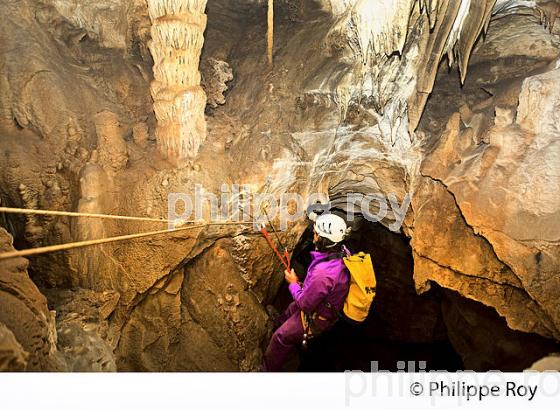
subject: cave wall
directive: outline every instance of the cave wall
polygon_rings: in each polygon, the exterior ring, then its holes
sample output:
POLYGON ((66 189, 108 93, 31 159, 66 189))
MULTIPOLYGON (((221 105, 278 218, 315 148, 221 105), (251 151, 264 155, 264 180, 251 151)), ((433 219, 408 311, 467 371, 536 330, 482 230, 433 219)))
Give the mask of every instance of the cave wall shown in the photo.
MULTIPOLYGON (((1 352, 1 370, 21 370, 37 371, 42 370, 64 370, 62 363, 56 355, 56 335, 54 315, 48 308, 46 299, 29 277, 27 271, 28 261, 23 258, 18 258, 0 262, 0 303, 3 308, 0 312, 1 352)), ((13 250, 12 238, 4 229, 0 229, 0 247, 3 252, 13 250)))
MULTIPOLYGON (((473 86, 464 90, 465 99, 451 104, 457 111, 449 110, 449 118, 426 118, 426 130, 436 121, 446 125, 437 140, 426 141, 426 155, 421 166, 417 193, 413 200, 415 227, 412 244, 416 254, 415 280, 419 289, 425 289, 431 280, 494 308, 505 318, 511 328, 558 339, 558 312, 555 295, 558 291, 558 251, 556 234, 558 230, 558 163, 557 130, 558 69, 555 61, 558 57, 558 37, 547 32, 533 16, 512 18, 517 26, 525 25, 529 30, 496 31, 490 26, 487 40, 475 51, 475 64, 471 71, 473 86), (531 54, 538 48, 541 58, 536 58, 531 54), (488 67, 489 58, 495 60, 493 69, 488 67), (504 42, 513 42, 514 46, 506 48, 504 42)), ((446 103, 448 98, 443 91, 433 95, 443 100, 433 105, 446 103)), ((505 24, 503 20, 497 23, 500 29, 505 24)), ((451 87, 448 82, 443 88, 451 87)))
MULTIPOLYGON (((439 2, 393 1, 386 14, 368 18, 377 1, 278 1, 276 10, 274 68, 266 64, 266 7, 262 1, 208 1, 208 21, 200 65, 201 83, 208 98, 205 120, 208 134, 195 159, 179 165, 167 160, 157 145, 157 122, 150 93, 154 62, 148 46, 153 25, 145 1, 2 0, 0 18, 0 200, 4 206, 165 217, 169 192, 193 193, 196 183, 217 194, 222 184, 247 184, 254 192, 327 192, 335 202, 349 192, 395 194, 400 204, 408 191, 414 199, 401 232, 412 238, 415 283, 421 293, 433 281, 498 310, 512 328, 558 339, 559 312, 553 301, 558 292, 554 215, 557 210, 555 124, 550 113, 535 123, 533 111, 556 104, 558 30, 551 26, 554 14, 521 9, 530 19, 514 25, 517 7, 489 23, 494 2, 439 2), (467 62, 480 33, 487 30, 486 40, 476 45, 469 74, 504 51, 536 62, 537 72, 515 91, 495 89, 501 72, 483 72, 471 80, 478 87, 480 80, 494 97, 483 103, 479 92, 470 93, 478 103, 453 115, 444 108, 433 126, 415 125, 432 106, 429 99, 443 56, 460 66, 453 78, 468 85, 467 62), (468 208, 477 197, 489 211, 481 215, 468 208), (493 187, 506 185, 516 188, 495 199, 493 187), (526 176, 538 170, 541 183, 536 186, 526 176), (511 52, 512 36, 526 42, 511 52), (507 220, 498 216, 507 201, 507 220), (520 192, 537 201, 522 201, 520 192), (517 143, 502 142, 507 135, 517 143), (507 221, 523 220, 521 227, 507 221), (468 246, 449 247, 458 242, 468 246)), ((58 342, 70 352, 65 359, 72 369, 123 370, 258 370, 262 345, 270 333, 267 305, 271 304, 282 280, 266 245, 251 228, 214 228, 199 230, 30 258, 30 275, 49 297, 49 309, 56 311, 58 331, 69 330, 58 342), (85 322, 95 323, 87 332, 103 341, 99 350, 87 345, 85 354, 72 354, 72 344, 81 344, 85 322), (69 304, 67 292, 79 294, 79 305, 69 304), (104 306, 101 317, 91 312, 88 306, 104 306), (81 311, 79 317, 69 317, 73 308, 81 311)), ((160 229, 159 223, 74 220, 70 218, 30 216, 3 219, 20 248, 160 229)), ((297 222, 283 235, 292 247, 306 226, 297 222)), ((390 212, 383 224, 390 225, 396 218, 390 212)))

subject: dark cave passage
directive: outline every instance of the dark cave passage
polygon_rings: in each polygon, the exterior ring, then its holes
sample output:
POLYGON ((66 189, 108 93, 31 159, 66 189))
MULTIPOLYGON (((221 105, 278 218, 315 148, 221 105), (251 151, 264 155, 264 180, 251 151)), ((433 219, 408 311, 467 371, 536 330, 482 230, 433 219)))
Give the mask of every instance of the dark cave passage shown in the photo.
MULTIPOLYGON (((361 227, 353 233, 347 242, 348 247, 354 252, 363 251, 371 254, 377 281, 377 292, 368 317, 361 325, 352 324, 340 319, 330 331, 311 341, 308 350, 302 354, 298 371, 334 371, 355 370, 370 371, 375 361, 380 370, 402 370, 403 361, 425 362, 426 370, 444 370, 455 371, 463 368, 462 362, 447 337, 441 313, 438 291, 434 289, 422 295, 416 295, 412 278, 413 265, 412 254, 408 239, 403 235, 391 231, 379 224, 363 223, 361 227)), ((293 263, 298 276, 303 278, 309 262, 309 251, 313 249, 311 241, 311 231, 309 228, 302 237, 300 243, 294 252, 295 257, 293 263)), ((281 310, 291 301, 287 288, 283 287, 276 300, 276 307, 281 310)))
MULTIPOLYGON (((390 371, 444 370, 448 371, 467 370, 485 371, 495 369, 520 372, 540 357, 559 348, 554 342, 536 335, 514 331, 508 328, 504 319, 493 309, 463 297, 456 292, 442 288, 433 283, 430 290, 420 295, 416 293, 413 280, 413 257, 407 236, 391 231, 380 224, 365 222, 347 240, 348 247, 354 252, 363 251, 371 254, 377 281, 377 292, 366 321, 360 325, 351 324, 341 319, 327 332, 312 340, 306 350, 300 349, 299 356, 289 365, 290 369, 304 372, 357 370, 368 371, 374 369, 390 371)), ((299 277, 303 280, 309 261, 309 252, 313 249, 310 227, 302 236, 294 252, 293 265, 299 277)), ((275 300, 275 307, 281 312, 292 300, 286 286, 282 286, 275 300)))

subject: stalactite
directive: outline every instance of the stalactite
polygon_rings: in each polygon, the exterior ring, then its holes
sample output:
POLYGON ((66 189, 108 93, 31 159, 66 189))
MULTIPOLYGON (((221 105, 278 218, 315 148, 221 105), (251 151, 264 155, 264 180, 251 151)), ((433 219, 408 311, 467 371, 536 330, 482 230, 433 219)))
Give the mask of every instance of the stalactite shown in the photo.
MULTIPOLYGON (((347 38, 348 46, 360 67, 357 71, 363 76, 360 80, 372 97, 376 108, 386 107, 392 100, 407 101, 408 105, 407 112, 410 131, 416 129, 433 86, 440 61, 447 54, 450 66, 455 65, 459 68, 461 82, 465 81, 470 56, 477 39, 487 30, 495 5, 499 5, 498 10, 510 8, 514 4, 527 5, 531 1, 521 0, 439 0, 346 0, 343 5, 332 0, 333 9, 338 17, 336 25, 330 31, 333 39, 347 38), (393 87, 394 82, 401 82, 405 87, 393 87)), ((347 88, 338 86, 337 91, 337 102, 344 112, 353 95, 347 88)), ((402 119, 404 111, 399 111, 398 117, 402 119)))
POLYGON ((540 2, 537 2, 537 10, 539 11, 541 23, 552 33, 556 21, 560 16, 560 4, 556 1, 544 1, 540 2))
POLYGON ((416 92, 408 99, 409 115, 409 129, 416 130, 429 95, 432 91, 441 57, 444 53, 444 47, 453 27, 461 4, 461 0, 452 0, 450 1, 442 2, 430 17, 429 9, 427 9, 430 26, 430 35, 420 37, 418 43, 422 50, 426 50, 421 55, 417 66, 418 70, 416 88, 416 92))
POLYGON ((383 54, 390 55, 395 51, 401 53, 403 49, 408 31, 408 26, 410 14, 415 2, 414 0, 396 0, 389 4, 386 4, 378 0, 357 0, 351 10, 351 17, 352 25, 356 28, 361 52, 364 60, 375 58, 375 55, 383 54))
POLYGON ((274 24, 274 0, 268 0, 268 22, 267 45, 267 52, 269 65, 272 66, 273 64, 273 46, 274 24))
POLYGON ((484 0, 480 1, 462 0, 460 8, 453 28, 447 41, 445 53, 447 53, 450 65, 457 63, 460 73, 461 83, 464 83, 467 72, 468 61, 476 40, 487 25, 491 16, 492 10, 497 0, 484 0))
POLYGON ((206 102, 206 95, 200 84, 199 61, 204 40, 203 36, 207 21, 205 11, 207 0, 148 0, 149 15, 152 22, 152 38, 149 47, 154 59, 154 80, 151 86, 151 91, 154 102, 154 109, 157 120, 156 138, 159 149, 167 157, 173 160, 179 160, 196 157, 201 143, 206 139, 206 124, 204 113, 206 102))

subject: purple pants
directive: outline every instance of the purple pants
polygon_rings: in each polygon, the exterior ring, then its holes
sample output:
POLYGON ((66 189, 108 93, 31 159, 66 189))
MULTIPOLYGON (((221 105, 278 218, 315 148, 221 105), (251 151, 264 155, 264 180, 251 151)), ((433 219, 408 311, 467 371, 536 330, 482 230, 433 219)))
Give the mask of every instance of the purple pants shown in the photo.
POLYGON ((308 269, 307 275, 303 283, 291 283, 288 288, 294 300, 285 311, 277 320, 276 324, 279 326, 273 335, 264 356, 263 365, 263 371, 280 371, 289 357, 302 342, 304 332, 301 320, 301 310, 316 313, 316 318, 312 323, 318 334, 322 333, 337 321, 337 317, 325 303, 327 302, 338 311, 341 311, 348 292, 349 284, 349 275, 342 258, 338 257, 333 259, 331 253, 326 252, 312 251, 311 255, 312 261, 308 269))
POLYGON ((304 331, 301 320, 301 314, 296 302, 292 302, 284 312, 276 321, 279 326, 273 335, 271 339, 264 355, 263 366, 263 371, 276 372, 281 371, 283 366, 298 346, 302 343, 304 331))

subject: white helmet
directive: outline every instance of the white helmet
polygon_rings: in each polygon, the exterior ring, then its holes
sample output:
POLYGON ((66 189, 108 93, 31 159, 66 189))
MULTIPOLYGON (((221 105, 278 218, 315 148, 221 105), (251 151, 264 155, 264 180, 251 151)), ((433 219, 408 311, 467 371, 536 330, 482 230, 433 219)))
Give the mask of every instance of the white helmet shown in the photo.
POLYGON ((335 243, 338 243, 344 240, 348 231, 346 223, 342 217, 329 213, 325 213, 320 215, 316 217, 314 225, 314 229, 317 234, 321 237, 326 238, 335 243))

